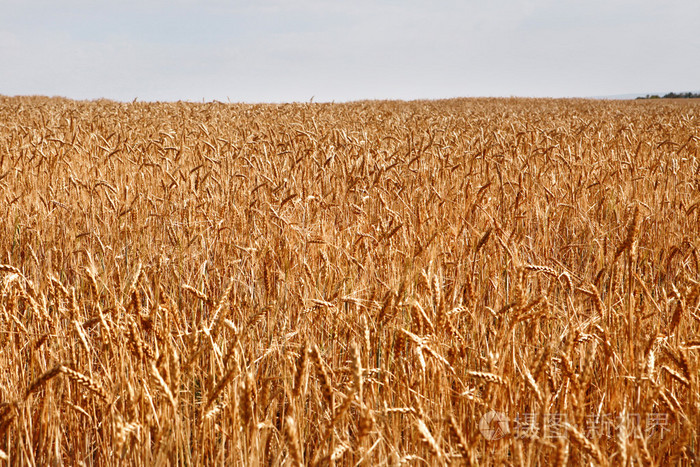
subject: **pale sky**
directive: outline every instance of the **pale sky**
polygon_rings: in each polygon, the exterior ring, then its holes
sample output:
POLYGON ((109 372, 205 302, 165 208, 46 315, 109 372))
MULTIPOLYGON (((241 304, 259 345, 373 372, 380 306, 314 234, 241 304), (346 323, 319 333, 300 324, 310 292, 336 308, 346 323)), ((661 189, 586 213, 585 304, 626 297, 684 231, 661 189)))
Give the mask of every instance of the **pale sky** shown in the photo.
POLYGON ((245 1, 194 0, 0 0, 0 95, 58 95, 76 99, 171 100, 254 102, 329 101, 368 99, 406 99, 484 96, 539 96, 562 97, 599 96, 640 92, 695 91, 700 89, 700 0, 582 0, 465 0, 354 0, 245 1))

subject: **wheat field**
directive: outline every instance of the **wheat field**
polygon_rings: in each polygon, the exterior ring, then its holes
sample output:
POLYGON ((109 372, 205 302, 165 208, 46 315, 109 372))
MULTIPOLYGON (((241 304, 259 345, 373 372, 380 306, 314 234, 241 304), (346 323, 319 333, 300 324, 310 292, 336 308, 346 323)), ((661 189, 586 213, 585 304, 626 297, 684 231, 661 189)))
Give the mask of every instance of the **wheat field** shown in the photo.
POLYGON ((124 103, 33 97, 0 97, 0 457, 10 465, 59 465, 693 465, 699 453, 698 357, 700 350, 700 102, 491 99, 333 104, 124 103))

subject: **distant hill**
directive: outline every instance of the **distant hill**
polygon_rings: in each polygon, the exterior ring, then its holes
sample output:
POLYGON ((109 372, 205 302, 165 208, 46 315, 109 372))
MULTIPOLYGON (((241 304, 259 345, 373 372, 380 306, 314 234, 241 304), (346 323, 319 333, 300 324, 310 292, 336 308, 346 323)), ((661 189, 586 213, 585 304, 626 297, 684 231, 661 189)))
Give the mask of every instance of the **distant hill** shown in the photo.
POLYGON ((613 100, 629 100, 634 99, 645 96, 645 94, 638 93, 634 94, 630 93, 630 94, 607 95, 605 96, 593 96, 592 99, 613 100))

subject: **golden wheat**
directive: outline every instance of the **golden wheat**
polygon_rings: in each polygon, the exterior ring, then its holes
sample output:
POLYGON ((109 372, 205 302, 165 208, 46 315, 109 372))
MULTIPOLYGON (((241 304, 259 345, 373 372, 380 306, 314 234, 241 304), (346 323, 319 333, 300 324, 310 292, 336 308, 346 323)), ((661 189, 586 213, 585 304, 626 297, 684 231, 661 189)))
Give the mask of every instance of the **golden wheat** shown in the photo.
POLYGON ((0 97, 0 325, 0 458, 14 464, 255 465, 465 464, 474 465, 668 465, 697 462, 700 305, 700 134, 698 102, 507 99, 266 105, 86 102, 36 97, 0 97))

